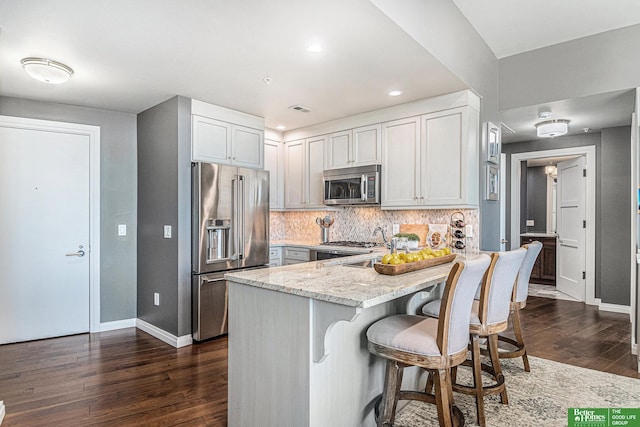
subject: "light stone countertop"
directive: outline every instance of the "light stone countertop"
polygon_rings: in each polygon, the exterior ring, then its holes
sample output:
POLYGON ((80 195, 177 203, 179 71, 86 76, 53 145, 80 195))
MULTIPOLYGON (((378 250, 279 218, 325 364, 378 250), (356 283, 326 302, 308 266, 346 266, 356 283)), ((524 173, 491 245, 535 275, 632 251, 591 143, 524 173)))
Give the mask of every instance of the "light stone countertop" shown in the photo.
POLYGON ((356 247, 336 246, 323 244, 316 240, 278 240, 274 241, 270 241, 270 247, 283 247, 287 246, 294 247, 301 247, 312 250, 326 250, 324 251, 338 250, 341 252, 352 252, 355 254, 361 254, 364 252, 374 252, 385 249, 382 246, 369 248, 356 247))
POLYGON ((557 236, 556 235, 552 233, 534 232, 529 232, 525 233, 521 233, 520 236, 523 237, 547 237, 554 238, 557 236))
POLYGON ((373 253, 313 262, 226 274, 225 278, 230 281, 248 285, 358 308, 368 308, 430 287, 446 280, 453 263, 445 264, 395 276, 380 275, 371 267, 351 267, 344 264, 380 257, 385 249, 378 249, 373 253))

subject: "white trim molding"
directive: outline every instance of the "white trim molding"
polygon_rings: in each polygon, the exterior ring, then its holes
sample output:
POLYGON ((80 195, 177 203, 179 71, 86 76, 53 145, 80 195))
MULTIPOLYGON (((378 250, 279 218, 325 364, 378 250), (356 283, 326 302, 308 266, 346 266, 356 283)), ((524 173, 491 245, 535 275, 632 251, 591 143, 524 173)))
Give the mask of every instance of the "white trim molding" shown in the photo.
POLYGON ((620 313, 630 315, 631 311, 629 306, 621 305, 606 303, 599 303, 598 306, 599 311, 604 311, 609 312, 620 313))
POLYGON ((89 139, 90 190, 89 195, 90 234, 89 255, 89 279, 90 283, 89 294, 89 306, 90 319, 89 332, 100 332, 100 326, 100 193, 100 127, 96 126, 62 122, 7 116, 0 116, 0 127, 3 127, 80 135, 86 135, 89 139))
POLYGON ((587 173, 586 180, 586 248, 585 266, 586 272, 585 287, 586 305, 598 305, 595 296, 595 217, 596 166, 596 149, 594 145, 567 148, 511 154, 511 169, 510 178, 511 186, 510 199, 511 213, 511 223, 510 242, 520 242, 520 185, 522 173, 521 166, 521 161, 549 157, 572 156, 585 156, 587 173))
POLYGON ((193 340, 191 335, 186 335, 178 337, 159 328, 145 321, 138 318, 135 323, 137 328, 172 346, 178 348, 193 344, 193 340))
POLYGON ((5 415, 5 407, 2 400, 1 402, 0 400, 0 424, 1 424, 3 419, 5 415))
POLYGON ((133 327, 136 327, 136 318, 129 319, 125 319, 116 321, 104 322, 100 323, 100 332, 122 329, 133 327))

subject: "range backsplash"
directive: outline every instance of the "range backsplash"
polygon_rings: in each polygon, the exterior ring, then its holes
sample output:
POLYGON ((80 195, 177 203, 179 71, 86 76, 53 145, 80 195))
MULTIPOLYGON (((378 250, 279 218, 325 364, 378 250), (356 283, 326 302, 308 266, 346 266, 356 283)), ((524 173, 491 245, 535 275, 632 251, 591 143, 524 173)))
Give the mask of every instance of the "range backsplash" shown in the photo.
POLYGON ((320 240, 320 228, 316 223, 316 218, 330 216, 334 218, 334 223, 330 230, 330 240, 377 241, 382 242, 381 236, 373 237, 373 230, 378 226, 382 226, 390 237, 392 229, 392 224, 449 224, 452 212, 460 212, 464 214, 466 223, 473 226, 474 238, 467 239, 467 248, 473 250, 478 250, 478 209, 466 209, 454 210, 446 209, 424 210, 382 210, 376 207, 345 207, 339 210, 327 211, 310 211, 270 212, 270 239, 275 240, 320 240))

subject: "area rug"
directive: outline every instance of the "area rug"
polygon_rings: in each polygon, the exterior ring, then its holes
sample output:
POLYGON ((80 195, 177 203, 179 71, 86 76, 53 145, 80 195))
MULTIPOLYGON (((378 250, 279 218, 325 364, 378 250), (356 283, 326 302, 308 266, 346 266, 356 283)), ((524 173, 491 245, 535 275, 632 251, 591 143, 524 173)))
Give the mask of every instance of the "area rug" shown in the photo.
MULTIPOLYGON (((522 369, 522 359, 501 360, 508 392, 509 405, 502 405, 499 400, 499 396, 485 396, 486 426, 525 427, 560 427, 568 425, 568 408, 640 408, 640 380, 573 366, 534 357, 529 357, 531 372, 527 373, 522 369)), ((395 427, 419 427, 438 426, 437 413, 434 405, 413 401, 402 409, 396 417, 395 427)), ((475 406, 475 400, 470 396, 454 393, 455 402, 464 414, 466 425, 477 425, 475 406)), ((458 370, 459 382, 471 384, 470 368, 463 367, 458 370)))

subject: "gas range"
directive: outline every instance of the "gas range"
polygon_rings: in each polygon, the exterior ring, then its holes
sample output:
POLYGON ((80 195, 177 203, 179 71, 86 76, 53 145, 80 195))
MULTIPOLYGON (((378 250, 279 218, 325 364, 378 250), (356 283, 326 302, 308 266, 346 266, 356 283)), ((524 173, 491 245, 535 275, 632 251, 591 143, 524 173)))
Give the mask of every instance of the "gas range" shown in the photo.
POLYGON ((331 241, 329 242, 322 243, 322 245, 331 246, 339 246, 359 248, 371 248, 379 246, 376 242, 369 242, 347 241, 331 241))

